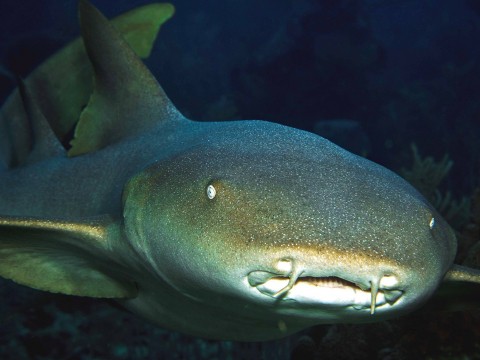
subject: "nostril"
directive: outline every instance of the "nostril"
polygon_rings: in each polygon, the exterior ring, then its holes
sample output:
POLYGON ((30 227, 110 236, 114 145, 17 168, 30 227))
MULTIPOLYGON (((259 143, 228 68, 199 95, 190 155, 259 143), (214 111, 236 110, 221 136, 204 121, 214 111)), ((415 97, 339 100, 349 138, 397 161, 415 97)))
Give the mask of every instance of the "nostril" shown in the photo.
POLYGON ((259 285, 263 284, 272 278, 279 275, 270 272, 264 271, 253 271, 248 274, 248 281, 250 286, 255 287, 259 285))
POLYGON ((386 302, 392 305, 403 295, 403 291, 398 289, 399 285, 399 282, 395 275, 389 274, 385 274, 381 279, 379 283, 380 288, 384 294, 386 302))
POLYGON ((293 265, 292 260, 288 258, 284 258, 284 259, 279 260, 277 264, 276 265, 276 269, 282 274, 288 274, 292 272, 293 265))
POLYGON ((390 289, 398 286, 398 282, 399 283, 396 277, 390 274, 387 274, 382 277, 379 283, 380 290, 381 289, 390 289))
POLYGON ((403 292, 400 290, 385 290, 384 292, 385 300, 391 305, 394 303, 402 296, 403 292))
POLYGON ((288 258, 281 258, 275 265, 275 269, 272 269, 272 271, 265 271, 259 270, 250 272, 247 277, 249 282, 250 286, 255 287, 259 285, 263 284, 274 277, 283 277, 290 278, 293 271, 293 261, 288 258))

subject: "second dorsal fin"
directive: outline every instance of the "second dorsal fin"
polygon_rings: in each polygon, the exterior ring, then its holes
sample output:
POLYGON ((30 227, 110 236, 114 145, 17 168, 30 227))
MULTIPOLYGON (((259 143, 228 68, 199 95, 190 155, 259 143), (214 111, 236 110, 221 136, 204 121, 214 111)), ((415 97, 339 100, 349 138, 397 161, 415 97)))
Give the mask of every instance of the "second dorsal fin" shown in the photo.
POLYGON ((74 156, 98 150, 123 138, 143 132, 153 127, 160 122, 177 121, 184 118, 170 101, 154 77, 118 32, 98 10, 85 0, 80 0, 79 7, 81 30, 88 56, 93 66, 94 72, 94 91, 86 107, 83 111, 76 128, 74 138, 71 143, 72 147, 69 152, 69 156, 74 156))

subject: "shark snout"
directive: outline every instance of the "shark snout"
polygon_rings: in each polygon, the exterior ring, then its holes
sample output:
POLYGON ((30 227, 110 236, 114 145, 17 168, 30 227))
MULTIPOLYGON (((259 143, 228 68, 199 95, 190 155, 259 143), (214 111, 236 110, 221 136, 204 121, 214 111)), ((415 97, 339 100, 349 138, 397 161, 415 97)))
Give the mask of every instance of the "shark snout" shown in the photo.
POLYGON ((356 310, 368 310, 373 315, 378 308, 386 309, 395 305, 404 293, 398 277, 391 271, 372 271, 371 275, 362 271, 362 274, 334 269, 327 269, 315 270, 298 264, 292 259, 285 258, 277 261, 275 268, 271 270, 261 270, 251 271, 247 276, 248 284, 263 296, 276 299, 278 301, 294 302, 301 306, 321 306, 327 308, 350 308, 356 310))

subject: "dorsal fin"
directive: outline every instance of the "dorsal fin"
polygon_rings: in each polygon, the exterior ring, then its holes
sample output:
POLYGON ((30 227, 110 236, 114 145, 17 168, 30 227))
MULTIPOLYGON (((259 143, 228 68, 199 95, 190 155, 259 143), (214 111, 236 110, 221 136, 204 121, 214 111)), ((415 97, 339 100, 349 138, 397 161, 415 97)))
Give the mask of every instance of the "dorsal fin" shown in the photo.
POLYGON ((51 157, 62 156, 66 155, 66 151, 57 138, 32 95, 28 90, 23 81, 19 78, 18 83, 20 95, 28 118, 30 122, 32 132, 31 143, 31 151, 27 159, 26 163, 32 163, 46 159, 51 157))
POLYGON ((85 0, 80 0, 79 7, 81 30, 86 49, 94 70, 94 91, 78 122, 69 156, 74 156, 98 150, 123 138, 143 132, 153 127, 160 122, 181 120, 183 117, 170 101, 154 77, 118 32, 98 10, 85 0))
MULTIPOLYGON (((63 143, 69 140, 70 132, 79 119, 80 113, 87 103, 93 91, 93 70, 88 59, 82 40, 78 38, 47 59, 25 79, 26 86, 44 116, 48 121, 56 136, 63 143)), ((28 162, 31 146, 31 128, 19 90, 15 89, 0 109, 0 170, 20 166, 28 162)), ((144 57, 148 56, 161 25, 173 15, 174 11, 173 5, 166 3, 153 3, 136 8, 115 18, 111 21, 122 34, 139 56, 144 57)))

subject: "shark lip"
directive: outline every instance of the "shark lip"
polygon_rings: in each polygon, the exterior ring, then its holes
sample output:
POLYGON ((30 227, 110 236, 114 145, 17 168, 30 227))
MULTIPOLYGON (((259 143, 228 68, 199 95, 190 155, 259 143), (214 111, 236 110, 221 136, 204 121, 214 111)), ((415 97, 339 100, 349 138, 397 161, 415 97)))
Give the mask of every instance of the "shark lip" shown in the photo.
POLYGON ((298 276, 292 280, 292 276, 286 276, 263 272, 254 272, 249 274, 248 279, 251 286, 264 295, 281 300, 288 300, 309 306, 336 307, 348 307, 358 310, 370 309, 370 314, 374 314, 377 308, 384 307, 395 304, 402 296, 404 292, 397 286, 398 282, 394 276, 386 275, 375 281, 357 282, 350 281, 336 276, 298 276), (264 275, 263 279, 258 275, 264 275))

